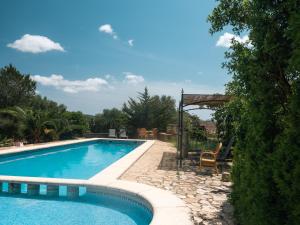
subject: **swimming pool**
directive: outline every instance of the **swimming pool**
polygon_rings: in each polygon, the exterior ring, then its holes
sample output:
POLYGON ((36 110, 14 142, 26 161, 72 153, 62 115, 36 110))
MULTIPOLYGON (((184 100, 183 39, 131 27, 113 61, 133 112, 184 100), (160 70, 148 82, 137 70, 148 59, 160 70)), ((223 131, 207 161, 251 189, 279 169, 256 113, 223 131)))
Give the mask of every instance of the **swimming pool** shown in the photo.
POLYGON ((116 161, 124 156, 144 142, 138 141, 118 141, 99 140, 95 141, 92 141, 61 146, 34 150, 17 154, 0 156, 0 175, 20 176, 39 177, 57 178, 80 179, 88 179, 101 171, 116 161))
POLYGON ((152 218, 152 212, 137 202, 111 195, 106 195, 86 194, 75 200, 70 200, 66 198, 59 197, 53 198, 47 198, 46 196, 42 196, 31 198, 25 196, 19 195, 12 197, 5 194, 0 194, 0 224, 29 225, 58 225, 62 224, 69 225, 87 225, 91 224, 98 225, 148 225, 152 218))
POLYGON ((151 140, 116 140, 97 138, 92 139, 73 140, 34 146, 28 146, 0 151, 0 224, 55 224, 73 224, 78 225, 95 224, 110 225, 114 224, 135 225, 192 225, 188 210, 183 201, 169 192, 143 184, 117 179, 156 142, 151 140), (76 164, 81 165, 77 169, 76 164), (39 162, 41 158, 43 163, 39 162))

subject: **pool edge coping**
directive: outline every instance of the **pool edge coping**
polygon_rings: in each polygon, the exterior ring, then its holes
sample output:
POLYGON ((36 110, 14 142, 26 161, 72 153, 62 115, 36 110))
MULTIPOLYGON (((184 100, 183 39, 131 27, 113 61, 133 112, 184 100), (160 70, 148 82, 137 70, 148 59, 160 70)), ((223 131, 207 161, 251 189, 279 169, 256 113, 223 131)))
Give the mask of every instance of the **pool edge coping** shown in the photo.
POLYGON ((52 142, 40 143, 28 146, 26 145, 19 147, 13 146, 13 147, 0 150, 0 156, 2 155, 13 154, 17 154, 19 153, 32 151, 44 149, 49 148, 75 144, 94 141, 101 140, 116 141, 144 141, 146 140, 138 139, 127 139, 107 138, 83 138, 81 139, 77 139, 58 141, 52 142))
POLYGON ((89 139, 84 139, 51 143, 40 146, 20 147, 14 151, 4 150, 0 151, 1 155, 31 151, 47 148, 92 141, 95 140, 110 140, 133 141, 145 141, 145 142, 103 170, 86 180, 80 179, 51 178, 37 177, 9 176, 0 176, 0 182, 5 181, 29 183, 31 182, 45 184, 67 185, 90 186, 115 189, 121 192, 128 192, 139 196, 149 203, 151 205, 153 213, 153 217, 150 225, 192 225, 189 212, 190 211, 184 202, 174 194, 171 192, 147 185, 129 181, 121 180, 118 178, 123 174, 139 159, 148 151, 155 142, 154 140, 128 139, 95 138, 87 138, 89 139), (169 215, 177 215, 175 217, 169 215), (3 153, 4 151, 8 153, 3 153))
POLYGON ((100 183, 106 182, 108 183, 116 179, 119 179, 132 165, 148 151, 155 142, 154 140, 145 140, 143 141, 145 142, 138 146, 133 150, 110 165, 104 169, 88 179, 88 180, 93 183, 102 182, 100 183))

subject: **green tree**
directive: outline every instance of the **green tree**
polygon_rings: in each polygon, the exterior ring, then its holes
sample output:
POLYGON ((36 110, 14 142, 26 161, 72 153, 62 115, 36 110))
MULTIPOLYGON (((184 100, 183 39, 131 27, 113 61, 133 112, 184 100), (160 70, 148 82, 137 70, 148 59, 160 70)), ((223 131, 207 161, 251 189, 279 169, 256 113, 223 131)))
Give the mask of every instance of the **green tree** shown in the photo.
POLYGON ((153 128, 157 128, 161 131, 166 131, 168 124, 172 124, 177 122, 177 116, 175 104, 175 100, 170 96, 160 96, 154 95, 156 96, 151 97, 151 112, 152 122, 151 127, 153 128))
POLYGON ((50 129, 48 132, 47 127, 51 122, 48 116, 46 111, 34 110, 27 110, 26 113, 26 119, 25 126, 26 124, 25 135, 26 139, 31 143, 38 143, 42 141, 44 136, 50 133, 50 129))
POLYGON ((68 112, 65 106, 57 103, 39 95, 35 95, 36 83, 31 79, 29 75, 24 75, 11 65, 10 65, 0 69, 0 139, 26 139, 28 142, 33 143, 63 139, 72 138, 78 136, 80 136, 89 129, 87 117, 80 112, 68 112))
POLYGON ((137 100, 130 98, 128 102, 124 104, 123 108, 123 112, 125 113, 127 124, 132 134, 135 133, 137 128, 144 128, 148 129, 157 128, 161 131, 165 131, 168 124, 176 122, 176 114, 175 101, 172 97, 168 96, 150 96, 147 88, 145 88, 143 93, 138 93, 138 98, 137 100))
POLYGON ((187 112, 184 112, 183 116, 184 126, 184 130, 188 132, 189 140, 191 146, 188 147, 192 148, 196 148, 199 146, 192 146, 197 143, 207 141, 207 135, 206 130, 202 127, 200 127, 201 120, 200 119, 197 115, 192 115, 187 112))
POLYGON ((292 90, 293 94, 290 99, 288 107, 288 111, 291 112, 285 116, 283 122, 284 127, 284 131, 278 139, 278 149, 274 155, 274 178, 279 190, 279 196, 277 197, 281 199, 281 204, 282 210, 288 218, 287 220, 287 224, 299 224, 300 218, 300 205, 299 201, 300 197, 300 155, 299 151, 300 141, 300 134, 299 130, 300 124, 300 79, 292 85, 292 90))
POLYGON ((124 114, 121 110, 114 108, 112 109, 104 109, 102 113, 96 115, 93 122, 94 122, 92 129, 93 132, 105 132, 105 134, 108 130, 109 129, 116 129, 125 128, 126 126, 126 119, 124 114))
MULTIPOLYGON (((66 113, 67 111, 65 106, 57 103, 53 101, 47 99, 46 97, 42 98, 41 96, 37 95, 30 99, 27 106, 26 115, 27 126, 26 133, 26 137, 29 142, 36 142, 56 140, 60 139, 64 132, 70 131, 69 125, 68 121, 66 117, 66 113)), ((66 138, 65 136, 61 138, 66 138)))
POLYGON ((0 111, 0 139, 8 138, 17 139, 22 139, 24 135, 24 132, 26 128, 25 123, 26 118, 26 114, 23 109, 20 109, 22 108, 15 106, 17 107, 13 107, 2 109, 0 111))
POLYGON ((241 121, 241 115, 244 111, 244 102, 243 98, 239 93, 239 86, 233 80, 232 82, 226 85, 226 95, 233 96, 240 96, 238 97, 233 97, 230 102, 224 104, 216 109, 213 115, 213 118, 216 123, 218 137, 223 144, 227 145, 232 137, 235 136, 237 131, 241 131, 240 127, 241 121))
POLYGON ((56 102, 50 100, 45 97, 41 97, 40 95, 37 95, 30 99, 30 100, 27 105, 28 107, 34 110, 38 110, 47 112, 48 116, 51 117, 63 117, 63 114, 68 111, 67 110, 65 105, 56 103, 56 102))
POLYGON ((84 114, 82 112, 76 111, 78 112, 65 112, 63 116, 63 117, 66 121, 66 123, 60 123, 63 127, 64 125, 64 129, 61 129, 62 133, 61 131, 59 137, 63 139, 81 136, 86 132, 88 131, 89 127, 88 121, 84 114))
POLYGON ((295 142, 295 137, 299 137, 299 131, 293 123, 297 124, 300 105, 298 99, 298 83, 300 78, 299 61, 299 24, 300 2, 295 0, 276 1, 254 0, 245 1, 235 0, 221 0, 208 19, 211 23, 211 34, 220 31, 228 25, 232 27, 234 34, 239 35, 247 31, 251 43, 239 43, 233 40, 233 45, 226 54, 227 61, 224 65, 233 76, 233 93, 239 100, 242 108, 236 109, 240 116, 230 118, 234 124, 237 140, 236 147, 234 151, 234 164, 232 173, 233 183, 232 201, 235 207, 235 215, 238 223, 247 225, 256 224, 266 225, 289 224, 300 224, 300 202, 294 199, 299 199, 299 175, 300 171, 299 164, 299 145, 295 142))
POLYGON ((3 108, 17 106, 22 106, 26 105, 28 100, 35 95, 36 86, 36 82, 31 79, 29 75, 24 75, 19 72, 16 68, 11 65, 5 67, 0 69, 0 108, 3 108))
POLYGON ((151 128, 153 118, 151 114, 151 104, 152 106, 151 98, 148 91, 147 87, 146 86, 143 93, 138 93, 138 100, 136 100, 132 98, 130 98, 128 102, 123 104, 123 112, 125 113, 129 127, 132 131, 138 128, 143 127, 147 129, 153 128, 152 126, 151 128))

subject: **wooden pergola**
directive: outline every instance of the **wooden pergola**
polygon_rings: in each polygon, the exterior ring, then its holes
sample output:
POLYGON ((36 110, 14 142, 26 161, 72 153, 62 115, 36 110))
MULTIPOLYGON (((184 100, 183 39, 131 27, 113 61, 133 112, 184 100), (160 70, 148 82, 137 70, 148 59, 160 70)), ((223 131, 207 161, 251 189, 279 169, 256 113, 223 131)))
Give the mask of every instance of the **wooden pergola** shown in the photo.
POLYGON ((184 92, 182 89, 180 104, 179 102, 178 117, 178 124, 177 151, 177 165, 179 161, 180 168, 181 166, 182 168, 183 152, 183 139, 184 127, 183 116, 184 112, 192 110, 205 109, 211 109, 213 110, 222 105, 226 102, 230 102, 231 96, 219 94, 184 94, 184 92), (189 106, 194 106, 196 107, 187 109, 185 108, 189 106))

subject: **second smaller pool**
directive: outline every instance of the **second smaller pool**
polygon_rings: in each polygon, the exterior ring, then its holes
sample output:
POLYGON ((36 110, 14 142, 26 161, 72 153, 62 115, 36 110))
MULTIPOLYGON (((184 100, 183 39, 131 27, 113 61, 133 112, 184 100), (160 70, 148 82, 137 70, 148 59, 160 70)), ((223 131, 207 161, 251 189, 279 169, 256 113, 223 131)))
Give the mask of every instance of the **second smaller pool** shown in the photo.
POLYGON ((11 196, 7 194, 0 194, 0 224, 29 225, 102 225, 149 225, 152 218, 152 212, 147 208, 136 202, 115 196, 107 195, 86 194, 80 197, 76 200, 70 200, 61 197, 53 198, 49 198, 42 196, 35 198, 30 198, 23 195, 19 195, 11 196))

